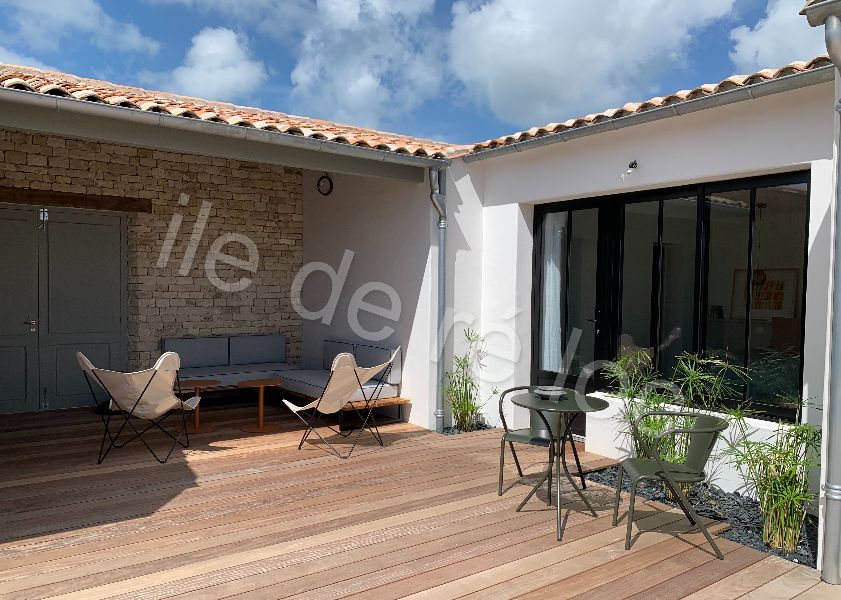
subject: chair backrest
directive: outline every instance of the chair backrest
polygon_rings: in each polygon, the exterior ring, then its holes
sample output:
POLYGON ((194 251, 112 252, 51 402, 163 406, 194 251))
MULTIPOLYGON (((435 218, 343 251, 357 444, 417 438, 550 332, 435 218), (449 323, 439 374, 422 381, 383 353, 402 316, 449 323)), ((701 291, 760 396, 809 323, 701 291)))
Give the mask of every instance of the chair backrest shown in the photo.
POLYGON ((729 425, 725 419, 711 415, 700 414, 695 417, 695 421, 691 429, 700 431, 690 431, 687 453, 684 463, 686 467, 699 474, 703 472, 719 436, 729 425))
POLYGON ((174 394, 174 386, 180 364, 179 355, 173 352, 166 352, 158 359, 153 367, 142 371, 127 373, 92 368, 91 373, 107 391, 112 401, 119 409, 144 419, 155 419, 180 405, 180 401, 174 394))
POLYGON ((324 414, 333 414, 341 410, 354 396, 361 388, 379 373, 388 368, 393 362, 399 351, 398 347, 387 362, 371 367, 358 367, 352 353, 339 353, 333 360, 330 377, 318 403, 317 410, 324 414))

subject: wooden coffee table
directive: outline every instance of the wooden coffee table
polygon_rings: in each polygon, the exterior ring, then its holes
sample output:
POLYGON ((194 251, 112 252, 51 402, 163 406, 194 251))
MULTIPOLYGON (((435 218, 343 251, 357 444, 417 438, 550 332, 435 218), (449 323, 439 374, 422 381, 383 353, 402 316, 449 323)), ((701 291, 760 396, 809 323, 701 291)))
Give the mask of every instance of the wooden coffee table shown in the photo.
POLYGON ((270 425, 266 426, 264 423, 264 406, 265 388, 279 386, 283 384, 285 380, 278 378, 268 378, 264 379, 244 380, 238 383, 237 387, 242 388, 258 388, 258 419, 257 426, 244 427, 240 430, 250 433, 261 433, 280 430, 280 425, 270 425))
MULTIPOLYGON (((208 379, 198 379, 194 380, 179 380, 179 390, 183 393, 184 388, 188 389, 193 388, 195 396, 201 396, 201 390, 218 386, 222 383, 218 380, 208 379)), ((215 428, 208 427, 207 425, 202 426, 200 422, 200 403, 193 411, 193 430, 197 433, 204 433, 214 431, 215 428)))

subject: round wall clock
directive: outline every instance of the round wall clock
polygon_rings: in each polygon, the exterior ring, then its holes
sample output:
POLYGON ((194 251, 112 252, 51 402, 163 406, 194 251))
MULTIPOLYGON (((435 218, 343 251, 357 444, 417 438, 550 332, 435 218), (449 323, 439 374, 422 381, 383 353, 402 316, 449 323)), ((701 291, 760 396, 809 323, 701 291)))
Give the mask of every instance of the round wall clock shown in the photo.
POLYGON ((331 194, 333 190, 333 182, 331 178, 326 173, 320 177, 317 182, 317 189, 323 196, 327 196, 331 194))

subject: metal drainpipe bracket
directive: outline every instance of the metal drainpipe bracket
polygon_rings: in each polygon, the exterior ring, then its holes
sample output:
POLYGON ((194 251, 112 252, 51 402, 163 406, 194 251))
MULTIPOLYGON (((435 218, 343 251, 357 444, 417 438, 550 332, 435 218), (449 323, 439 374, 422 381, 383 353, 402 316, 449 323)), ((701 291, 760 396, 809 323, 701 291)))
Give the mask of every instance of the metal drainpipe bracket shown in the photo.
POLYGON ((827 483, 822 486, 825 493, 825 497, 829 499, 837 501, 841 501, 841 484, 835 484, 827 483))

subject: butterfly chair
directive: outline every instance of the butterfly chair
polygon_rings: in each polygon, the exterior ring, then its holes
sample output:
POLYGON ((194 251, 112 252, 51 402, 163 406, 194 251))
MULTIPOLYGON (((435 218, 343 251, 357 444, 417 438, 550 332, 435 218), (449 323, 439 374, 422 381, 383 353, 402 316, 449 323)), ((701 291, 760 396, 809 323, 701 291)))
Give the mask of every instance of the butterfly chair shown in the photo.
POLYGON ((686 412, 653 411, 645 413, 631 423, 632 434, 638 442, 646 457, 635 457, 626 459, 619 465, 613 519, 613 525, 617 526, 621 490, 624 474, 627 473, 631 480, 625 550, 630 550, 636 488, 641 480, 661 480, 670 489, 691 525, 698 527, 714 550, 717 557, 723 560, 723 556, 706 528, 683 492, 680 484, 691 484, 703 481, 706 477, 704 469, 719 436, 728 426, 726 419, 700 413, 686 412), (652 416, 694 418, 694 424, 690 427, 669 429, 658 434, 650 445, 640 433, 640 425, 643 420, 652 416), (685 462, 681 464, 664 460, 658 451, 662 439, 685 433, 689 438, 685 462))
MULTIPOLYGON (((387 362, 376 366, 364 368, 357 366, 354 356, 349 353, 340 353, 335 357, 327 383, 319 398, 303 406, 298 406, 285 399, 282 400, 292 412, 302 420, 306 427, 298 447, 300 449, 311 434, 315 433, 328 449, 317 446, 324 451, 343 459, 349 458, 365 429, 370 432, 381 447, 383 443, 373 415, 375 404, 388 377, 399 348, 398 348, 387 362), (351 447, 347 454, 343 454, 316 430, 324 416, 339 413, 349 403, 361 421, 360 427, 351 447), (383 374, 376 380, 376 385, 366 394, 365 385, 379 373, 383 374), (365 405, 359 410, 356 403, 359 399, 365 405)), ((341 431, 329 426, 325 427, 344 438, 351 436, 354 429, 341 431)))
MULTIPOLYGON (((551 465, 554 461, 554 449, 550 441, 551 433, 546 430, 547 423, 544 418, 532 411, 531 416, 531 424, 529 428, 513 430, 508 428, 503 408, 504 399, 510 393, 520 391, 535 392, 536 386, 519 386, 503 391, 499 399, 499 415, 504 431, 501 441, 499 471, 499 487, 498 494, 503 496, 503 471, 505 456, 505 445, 508 444, 516 465, 519 476, 523 477, 522 469, 514 448, 514 443, 518 443, 541 446, 549 448, 549 461, 551 465)), ((586 483, 575 443, 570 433, 567 441, 571 446, 581 482, 582 488, 586 490, 586 483)), ((548 489, 547 504, 551 505, 552 474, 550 469, 548 479, 548 489)))
POLYGON ((129 373, 124 373, 96 368, 81 352, 76 352, 77 360, 82 369, 104 425, 104 431, 97 463, 101 464, 112 448, 120 448, 138 438, 158 462, 165 464, 176 446, 189 447, 189 439, 186 428, 186 412, 194 410, 201 399, 197 396, 184 400, 178 398, 173 391, 180 363, 179 355, 171 351, 164 353, 151 369, 129 373), (142 436, 156 427, 174 441, 166 455, 162 458, 155 452, 142 436), (180 430, 175 434, 163 428, 162 423, 175 409, 181 409, 182 421, 180 430), (105 392, 107 398, 101 402, 97 399, 94 385, 105 392), (121 442, 120 437, 127 429, 135 434, 121 442), (112 433, 111 418, 120 423, 116 433, 112 433), (148 421, 140 430, 134 423, 137 419, 148 421), (180 441, 183 434, 185 441, 180 441))

